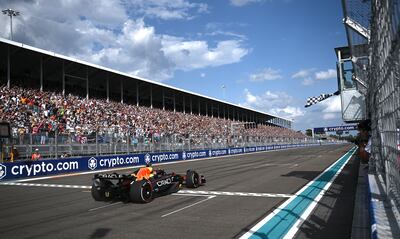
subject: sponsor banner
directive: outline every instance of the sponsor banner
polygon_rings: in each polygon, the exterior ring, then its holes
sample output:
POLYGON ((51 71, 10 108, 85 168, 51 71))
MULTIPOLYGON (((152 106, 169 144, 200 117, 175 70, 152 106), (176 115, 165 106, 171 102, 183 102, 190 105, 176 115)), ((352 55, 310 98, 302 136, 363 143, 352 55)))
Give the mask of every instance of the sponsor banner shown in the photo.
POLYGON ((50 175, 61 174, 85 171, 92 171, 112 168, 136 166, 143 165, 147 163, 161 163, 182 160, 187 160, 228 155, 233 155, 261 151, 265 151, 297 147, 302 147, 315 145, 321 145, 318 143, 313 144, 273 145, 239 148, 227 148, 207 150, 188 151, 176 152, 152 153, 140 154, 91 157, 72 158, 62 159, 54 159, 34 161, 23 161, 0 163, 0 180, 14 179, 50 175))
POLYGON ((204 158, 209 156, 208 151, 206 150, 201 150, 197 151, 183 151, 182 154, 182 160, 188 160, 200 158, 204 158))
POLYGON ((116 155, 112 156, 91 157, 82 162, 83 170, 97 170, 110 168, 119 167, 133 166, 141 164, 143 156, 141 155, 116 155))
POLYGON ((357 125, 347 125, 343 126, 338 126, 324 127, 320 127, 314 128, 314 133, 322 133, 329 132, 342 131, 346 131, 357 130, 357 125))
POLYGON ((274 145, 267 145, 269 146, 265 146, 267 147, 267 151, 274 150, 274 145))
POLYGON ((121 155, 117 156, 86 157, 79 158, 57 159, 33 161, 19 161, 11 163, 9 162, 0 164, 0 175, 0 179, 13 179, 49 175, 69 173, 74 172, 87 171, 119 167, 139 165, 141 161, 139 155, 121 155))
POLYGON ((66 173, 73 172, 82 171, 82 167, 80 164, 79 160, 71 160, 62 159, 58 160, 54 160, 32 161, 8 162, 0 164, 0 180, 9 179, 13 179, 29 177, 40 176, 44 175, 66 173))
POLYGON ((245 153, 245 148, 232 148, 231 147, 230 152, 229 154, 232 155, 245 153))
POLYGON ((267 150, 267 146, 257 146, 256 149, 258 151, 266 151, 267 150))
POLYGON ((182 153, 184 152, 165 152, 161 153, 154 153, 140 154, 139 157, 141 158, 143 157, 142 165, 150 162, 153 163, 158 163, 174 161, 182 159, 182 153))
POLYGON ((212 149, 214 150, 209 150, 209 156, 212 157, 222 156, 230 154, 230 150, 233 150, 231 149, 212 149))
POLYGON ((245 150, 246 148, 246 153, 250 153, 258 151, 257 150, 257 148, 255 147, 246 147, 245 150))

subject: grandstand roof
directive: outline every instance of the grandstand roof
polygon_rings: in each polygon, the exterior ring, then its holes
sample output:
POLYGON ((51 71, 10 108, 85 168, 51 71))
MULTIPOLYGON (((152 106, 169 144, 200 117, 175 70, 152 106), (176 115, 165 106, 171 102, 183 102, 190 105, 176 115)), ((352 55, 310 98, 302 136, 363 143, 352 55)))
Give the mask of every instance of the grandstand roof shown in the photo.
POLYGON ((193 92, 168 85, 155 81, 154 81, 137 76, 126 73, 113 69, 81 60, 70 57, 60 54, 46 50, 38 48, 25 44, 14 41, 8 40, 0 37, 0 42, 22 48, 39 53, 51 56, 57 58, 69 61, 88 66, 101 70, 108 72, 114 73, 120 75, 137 80, 143 81, 152 84, 160 86, 185 93, 204 98, 214 101, 229 105, 251 111, 262 114, 268 116, 272 118, 276 118, 288 121, 293 122, 293 120, 281 117, 271 114, 249 108, 238 105, 228 102, 214 98, 206 96, 193 92))

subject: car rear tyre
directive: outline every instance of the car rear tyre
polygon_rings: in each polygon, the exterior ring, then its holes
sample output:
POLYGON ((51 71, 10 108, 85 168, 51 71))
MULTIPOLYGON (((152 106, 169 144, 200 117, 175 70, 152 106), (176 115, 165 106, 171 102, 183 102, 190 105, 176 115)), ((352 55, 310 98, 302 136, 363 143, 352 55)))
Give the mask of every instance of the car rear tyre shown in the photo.
POLYGON ((130 187, 130 191, 129 195, 132 202, 141 203, 147 203, 152 201, 153 197, 153 189, 151 183, 147 180, 139 180, 141 181, 136 181, 132 183, 130 187))
POLYGON ((200 183, 200 177, 198 173, 194 171, 190 170, 188 170, 186 174, 186 186, 189 188, 195 188, 199 187, 200 183))
POLYGON ((112 183, 108 181, 102 181, 95 183, 94 181, 91 188, 91 194, 94 200, 97 201, 107 201, 112 199, 111 190, 111 185, 112 183))

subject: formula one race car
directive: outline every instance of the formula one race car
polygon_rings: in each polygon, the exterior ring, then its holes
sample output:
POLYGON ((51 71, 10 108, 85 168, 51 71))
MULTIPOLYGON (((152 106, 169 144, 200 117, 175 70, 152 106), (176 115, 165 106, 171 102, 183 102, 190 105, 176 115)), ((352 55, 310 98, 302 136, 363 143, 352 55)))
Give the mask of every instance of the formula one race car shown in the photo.
POLYGON ((154 170, 154 174, 151 178, 138 180, 134 173, 132 174, 120 174, 116 173, 108 174, 94 174, 91 191, 92 197, 97 201, 108 201, 118 199, 126 200, 138 203, 147 203, 151 201, 156 197, 177 192, 181 189, 182 185, 184 185, 189 188, 196 188, 206 183, 205 177, 192 170, 187 170, 186 174, 182 175, 174 173, 167 173, 162 170, 154 170))

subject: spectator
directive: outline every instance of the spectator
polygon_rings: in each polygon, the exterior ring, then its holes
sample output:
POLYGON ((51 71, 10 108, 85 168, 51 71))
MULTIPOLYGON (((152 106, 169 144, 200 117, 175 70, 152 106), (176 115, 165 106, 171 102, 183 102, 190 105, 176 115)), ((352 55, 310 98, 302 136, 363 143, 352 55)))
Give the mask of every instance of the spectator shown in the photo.
POLYGON ((65 152, 63 153, 62 153, 60 157, 62 158, 66 158, 71 156, 69 153, 65 152))
POLYGON ((371 143, 370 130, 371 132, 370 120, 361 121, 358 125, 359 134, 358 138, 359 154, 362 163, 368 163, 370 154, 371 152, 371 143))
POLYGON ((34 160, 39 160, 41 157, 41 153, 40 155, 39 150, 37 147, 31 157, 31 158, 34 162, 34 160))
POLYGON ((131 135, 131 142, 134 146, 139 142, 160 143, 164 136, 182 143, 189 139, 196 144, 213 144, 229 141, 233 143, 234 140, 253 140, 262 138, 274 141, 282 141, 286 139, 302 139, 307 138, 304 134, 285 128, 267 125, 259 125, 249 128, 236 121, 214 117, 200 116, 196 114, 187 114, 113 102, 108 102, 102 99, 87 99, 69 94, 65 96, 59 93, 42 91, 17 87, 8 88, 4 85, 0 90, 0 120, 12 122, 12 130, 20 135, 21 142, 23 142, 25 133, 40 135, 40 143, 45 144, 54 141, 54 136, 56 129, 58 134, 68 135, 78 143, 87 143, 87 136, 96 132, 107 140, 110 137, 114 137, 120 142, 126 142, 128 136, 131 135))
POLYGON ((12 145, 12 146, 11 150, 9 154, 10 158, 10 162, 14 162, 14 160, 17 160, 19 156, 19 153, 16 147, 17 146, 12 145))

